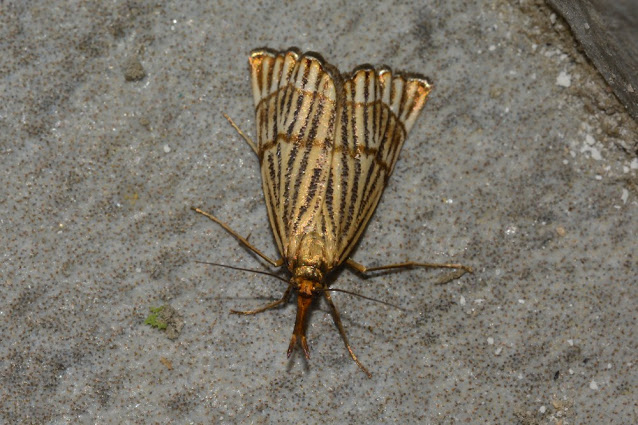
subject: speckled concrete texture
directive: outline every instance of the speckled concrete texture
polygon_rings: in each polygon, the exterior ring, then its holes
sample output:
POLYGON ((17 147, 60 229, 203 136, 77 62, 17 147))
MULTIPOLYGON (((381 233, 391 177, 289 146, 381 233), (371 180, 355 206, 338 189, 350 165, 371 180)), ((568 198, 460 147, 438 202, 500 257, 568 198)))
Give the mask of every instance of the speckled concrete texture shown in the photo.
POLYGON ((638 190, 638 130, 594 68, 580 54, 564 25, 539 1, 324 2, 156 2, 134 1, 95 2, 54 0, 0 3, 0 236, 3 249, 0 264, 0 423, 109 424, 189 423, 312 424, 633 424, 637 417, 636 257, 638 190), (430 75, 437 87, 406 145, 383 199, 353 258, 368 266, 403 260, 456 261, 474 266, 477 272, 445 285, 434 284, 445 272, 413 270, 363 279, 346 269, 338 275, 333 286, 399 305, 404 311, 338 293, 333 295, 356 353, 375 375, 369 380, 350 360, 325 305, 316 306, 308 331, 312 359, 284 356, 296 314, 294 304, 253 317, 230 316, 230 308, 254 308, 282 295, 285 284, 271 277, 197 264, 199 259, 267 271, 268 267, 213 223, 189 210, 192 204, 211 210, 272 257, 278 256, 263 203, 257 158, 221 115, 225 111, 249 134, 255 135, 247 59, 250 49, 263 46, 317 51, 343 71, 367 62, 430 75), (144 323, 150 307, 170 304, 185 321, 177 340, 144 323))

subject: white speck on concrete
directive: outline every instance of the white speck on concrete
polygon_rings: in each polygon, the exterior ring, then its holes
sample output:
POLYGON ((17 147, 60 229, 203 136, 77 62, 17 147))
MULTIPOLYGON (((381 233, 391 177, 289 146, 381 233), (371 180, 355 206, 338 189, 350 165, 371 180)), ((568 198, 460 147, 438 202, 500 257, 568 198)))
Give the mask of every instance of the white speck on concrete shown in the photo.
POLYGON ((581 153, 589 153, 592 159, 597 160, 601 160, 603 159, 602 155, 600 151, 596 146, 597 144, 595 139, 589 134, 585 135, 585 140, 580 150, 581 153))
POLYGON ((563 71, 561 71, 556 79, 556 83, 558 86, 565 87, 570 87, 571 83, 571 77, 567 72, 563 71))

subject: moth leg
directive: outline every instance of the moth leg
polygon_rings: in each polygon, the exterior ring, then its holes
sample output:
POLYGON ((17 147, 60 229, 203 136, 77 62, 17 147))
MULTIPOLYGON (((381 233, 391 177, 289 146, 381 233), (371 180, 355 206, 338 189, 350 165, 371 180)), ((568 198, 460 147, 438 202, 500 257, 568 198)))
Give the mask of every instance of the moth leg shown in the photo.
POLYGON ((231 125, 239 134, 250 146, 255 153, 256 154, 258 154, 258 149, 255 143, 241 130, 227 114, 223 113, 224 117, 228 120, 231 125))
POLYGON ((200 209, 195 207, 191 207, 192 210, 196 212, 205 216, 218 224, 237 239, 245 246, 262 258, 271 264, 275 267, 279 267, 283 265, 284 260, 281 258, 275 261, 267 256, 236 232, 223 222, 211 214, 204 211, 200 209))
POLYGON ((245 315, 252 315, 257 314, 276 307, 281 304, 287 302, 293 289, 292 285, 289 285, 283 295, 281 299, 272 302, 260 308, 253 310, 242 311, 234 310, 229 311, 234 314, 245 315))
POLYGON ((330 307, 335 325, 336 325, 342 338, 349 353, 351 357, 361 370, 371 379, 372 375, 365 366, 363 366, 354 353, 350 345, 347 337, 344 330, 341 320, 340 315, 333 302, 329 293, 324 291, 323 294, 330 307))
POLYGON ((368 272, 393 269, 402 268, 422 267, 429 268, 443 268, 456 269, 459 271, 452 277, 448 281, 456 279, 467 273, 473 273, 473 269, 471 267, 460 264, 452 263, 427 263, 413 262, 411 261, 375 267, 366 267, 350 258, 346 259, 346 265, 359 272, 364 274, 368 272))

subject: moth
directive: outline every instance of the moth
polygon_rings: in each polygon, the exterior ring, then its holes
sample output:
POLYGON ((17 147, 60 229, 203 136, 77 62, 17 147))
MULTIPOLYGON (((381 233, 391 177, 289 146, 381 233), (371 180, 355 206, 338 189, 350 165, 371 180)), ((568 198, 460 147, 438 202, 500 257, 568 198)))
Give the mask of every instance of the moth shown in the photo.
POLYGON ((326 277, 338 267, 345 265, 360 273, 399 268, 417 267, 458 269, 458 276, 473 269, 460 264, 443 264, 407 262, 368 268, 349 257, 373 214, 392 173, 407 135, 424 106, 433 86, 425 77, 415 74, 393 73, 388 67, 359 66, 349 73, 342 74, 315 52, 300 53, 296 48, 284 51, 257 49, 252 51, 249 59, 257 129, 257 144, 244 134, 227 115, 229 122, 246 141, 258 157, 261 170, 263 192, 269 219, 281 258, 276 260, 270 258, 216 217, 198 208, 192 209, 216 222, 248 248, 275 267, 286 266, 291 276, 286 290, 281 298, 255 310, 231 312, 238 314, 252 315, 280 306, 288 301, 294 291, 297 295, 297 310, 294 328, 287 352, 288 357, 299 344, 308 359, 309 353, 306 335, 306 319, 313 300, 323 297, 329 306, 336 326, 352 359, 368 376, 372 375, 357 358, 346 336, 339 313, 331 297, 326 277))

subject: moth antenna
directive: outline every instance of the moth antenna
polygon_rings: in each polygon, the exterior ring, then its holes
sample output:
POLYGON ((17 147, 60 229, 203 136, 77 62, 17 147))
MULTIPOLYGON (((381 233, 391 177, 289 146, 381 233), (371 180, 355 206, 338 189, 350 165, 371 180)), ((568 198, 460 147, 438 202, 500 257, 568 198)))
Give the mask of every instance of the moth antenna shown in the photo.
POLYGON ((361 298, 371 301, 386 305, 403 311, 407 311, 407 310, 397 305, 384 301, 369 297, 363 295, 358 293, 341 289, 333 288, 329 288, 321 291, 325 292, 339 292, 344 293, 361 298))
POLYGON ((228 265, 210 262, 195 260, 196 263, 205 264, 214 266, 227 268, 240 271, 250 272, 258 274, 261 274, 273 277, 284 282, 288 284, 288 280, 285 279, 273 273, 268 272, 260 270, 244 268, 228 265))

